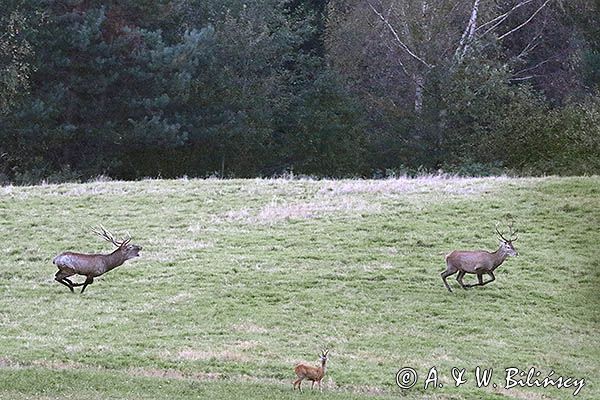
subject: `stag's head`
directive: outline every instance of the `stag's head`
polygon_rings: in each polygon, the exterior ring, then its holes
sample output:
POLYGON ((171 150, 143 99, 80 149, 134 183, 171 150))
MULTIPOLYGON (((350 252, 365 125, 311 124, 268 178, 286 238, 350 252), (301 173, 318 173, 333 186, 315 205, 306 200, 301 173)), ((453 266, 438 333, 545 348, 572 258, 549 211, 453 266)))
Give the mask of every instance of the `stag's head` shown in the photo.
POLYGON ((500 245, 503 252, 509 256, 517 256, 518 254, 517 250, 514 247, 513 242, 518 240, 517 231, 513 229, 512 223, 508 224, 509 230, 509 235, 510 239, 506 239, 498 229, 498 223, 495 229, 500 241, 500 245))
POLYGON ((328 354, 329 350, 325 349, 326 350, 322 350, 320 357, 321 362, 326 362, 328 359, 328 354))
POLYGON ((139 251, 141 251, 143 247, 130 243, 132 238, 128 235, 125 239, 119 240, 115 239, 113 235, 102 226, 101 225, 97 228, 93 228, 92 231, 105 240, 111 243, 117 247, 117 251, 121 252, 126 259, 134 258, 139 256, 139 251))
POLYGON ((142 247, 134 244, 127 244, 125 245, 120 247, 121 250, 125 255, 127 259, 136 258, 134 257, 139 257, 139 253, 142 249, 142 247))

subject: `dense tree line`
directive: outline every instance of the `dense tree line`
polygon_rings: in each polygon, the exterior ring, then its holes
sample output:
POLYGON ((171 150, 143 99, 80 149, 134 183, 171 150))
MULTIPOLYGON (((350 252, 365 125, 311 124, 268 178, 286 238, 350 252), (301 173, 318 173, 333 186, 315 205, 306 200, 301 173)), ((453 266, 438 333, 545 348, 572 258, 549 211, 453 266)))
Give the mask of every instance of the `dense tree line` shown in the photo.
POLYGON ((289 172, 322 176, 373 176, 441 170, 469 174, 484 174, 508 171, 527 174, 576 174, 600 172, 600 10, 599 2, 548 0, 417 0, 142 0, 6 0, 0 8, 0 182, 31 183, 47 180, 79 180, 101 175, 130 180, 146 176, 267 176, 289 172))

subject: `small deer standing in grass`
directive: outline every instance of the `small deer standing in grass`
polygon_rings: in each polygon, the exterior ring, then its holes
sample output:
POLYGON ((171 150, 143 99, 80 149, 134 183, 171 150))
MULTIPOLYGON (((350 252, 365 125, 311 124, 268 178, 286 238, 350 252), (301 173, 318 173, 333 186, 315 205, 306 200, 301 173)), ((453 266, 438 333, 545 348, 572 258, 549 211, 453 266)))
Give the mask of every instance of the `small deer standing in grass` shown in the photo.
POLYGON ((295 366, 294 370, 298 378, 293 383, 295 390, 297 386, 301 393, 302 392, 301 385, 303 379, 307 379, 313 382, 311 384, 311 389, 313 389, 316 381, 320 389, 322 392, 321 381, 325 374, 326 370, 326 363, 328 359, 328 350, 323 350, 320 356, 321 366, 319 367, 303 364, 302 363, 295 366))
POLYGON ((516 231, 513 231, 512 225, 509 225, 510 233, 510 239, 506 239, 499 231, 497 225, 495 229, 500 241, 500 245, 498 250, 492 253, 487 251, 454 251, 445 256, 447 268, 441 275, 443 281, 448 291, 453 292, 446 280, 447 277, 457 272, 459 273, 456 278, 459 284, 465 289, 476 286, 483 286, 495 280, 494 271, 497 267, 503 263, 507 257, 519 255, 513 246, 513 242, 517 240, 516 231), (477 275, 478 283, 466 285, 463 282, 463 277, 468 273, 477 275), (483 282, 483 274, 489 275, 491 279, 483 282))
POLYGON ((81 293, 83 293, 86 287, 93 282, 94 278, 99 276, 121 265, 126 261, 132 258, 139 256, 139 252, 143 248, 134 244, 130 244, 130 237, 120 241, 116 240, 113 235, 101 226, 97 229, 92 231, 118 248, 110 254, 85 254, 70 252, 65 252, 60 254, 53 259, 53 263, 57 266, 59 270, 55 275, 55 280, 66 286, 74 293, 73 287, 82 286, 81 293), (82 275, 86 277, 85 283, 74 283, 68 278, 74 275, 82 275))

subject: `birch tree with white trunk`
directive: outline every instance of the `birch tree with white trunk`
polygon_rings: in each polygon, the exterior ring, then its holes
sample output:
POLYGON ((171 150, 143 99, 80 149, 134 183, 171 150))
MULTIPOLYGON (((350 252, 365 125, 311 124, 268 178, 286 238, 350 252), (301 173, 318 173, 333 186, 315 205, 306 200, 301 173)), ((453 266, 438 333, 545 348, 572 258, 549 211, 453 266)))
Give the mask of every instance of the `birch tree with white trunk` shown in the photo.
MULTIPOLYGON (((422 113, 426 100, 426 90, 430 74, 437 68, 452 68, 461 64, 477 41, 500 41, 505 40, 525 27, 541 15, 550 4, 559 0, 517 0, 501 2, 488 0, 349 0, 333 0, 329 8, 331 25, 330 39, 336 35, 336 23, 349 24, 358 30, 352 33, 368 35, 368 42, 381 41, 374 47, 387 48, 393 56, 387 60, 392 61, 413 89, 413 102, 414 112, 418 115, 422 113), (342 17, 335 13, 342 13, 342 17)), ((531 46, 534 46, 539 38, 532 38, 531 46)), ((336 40, 344 40, 341 36, 336 40)))

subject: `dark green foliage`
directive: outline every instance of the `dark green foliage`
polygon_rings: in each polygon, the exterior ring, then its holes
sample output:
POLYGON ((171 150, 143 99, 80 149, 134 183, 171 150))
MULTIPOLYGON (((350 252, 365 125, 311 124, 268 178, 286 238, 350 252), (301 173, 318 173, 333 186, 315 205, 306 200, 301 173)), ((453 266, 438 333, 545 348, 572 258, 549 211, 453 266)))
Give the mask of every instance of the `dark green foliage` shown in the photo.
POLYGON ((311 83, 309 74, 298 78, 297 85, 301 87, 296 95, 291 97, 291 102, 277 115, 278 131, 275 135, 275 146, 279 155, 278 159, 279 165, 272 170, 292 170, 306 174, 333 176, 348 176, 360 174, 364 169, 364 163, 366 140, 364 133, 365 126, 359 111, 360 105, 353 101, 350 93, 343 89, 336 76, 331 73, 322 73, 313 77, 311 83))
POLYGON ((22 9, 21 1, 7 1, 0 5, 0 25, 2 29, 0 33, 0 115, 7 113, 14 104, 21 96, 21 92, 28 88, 28 81, 32 68, 30 64, 31 46, 24 33, 28 30, 34 29, 35 24, 40 22, 38 14, 26 15, 22 9))
POLYGON ((600 146, 598 129, 600 110, 598 99, 593 97, 579 102, 573 102, 564 107, 552 107, 528 85, 512 85, 509 81, 509 71, 473 59, 453 75, 452 83, 439 90, 443 94, 444 116, 440 124, 445 127, 441 146, 449 156, 444 158, 450 169, 465 172, 471 169, 474 175, 487 175, 486 171, 498 171, 499 167, 531 174, 561 174, 568 175, 598 173, 598 157, 600 146))
MULTIPOLYGON (((275 0, 261 1, 82 1, 10 0, 0 6, 0 143, 0 182, 33 183, 41 181, 84 180, 101 174, 128 180, 148 176, 206 176, 251 177, 290 172, 320 176, 386 175, 388 171, 429 171, 441 169, 467 174, 487 174, 500 172, 577 174, 598 172, 597 131, 598 45, 594 30, 587 22, 598 20, 598 9, 577 3, 546 16, 560 25, 556 37, 572 37, 581 52, 571 50, 575 45, 545 44, 530 61, 510 61, 528 38, 519 36, 501 48, 493 43, 473 43, 465 61, 457 65, 442 57, 427 74, 423 112, 412 110, 413 83, 394 64, 383 69, 370 61, 381 55, 362 52, 359 39, 365 34, 355 25, 348 25, 337 53, 327 47, 328 21, 338 19, 339 4, 326 1, 275 0), (553 51, 569 51, 568 63, 543 63, 545 78, 531 83, 514 80, 516 69, 527 68, 553 51), (354 79, 363 72, 369 78, 354 79), (578 65, 581 72, 569 72, 578 65)), ((386 50, 380 42, 374 50, 386 50)))
POLYGON ((584 83, 591 89, 598 91, 600 91, 600 51, 589 51, 584 54, 583 62, 584 60, 584 76, 585 78, 584 83))

